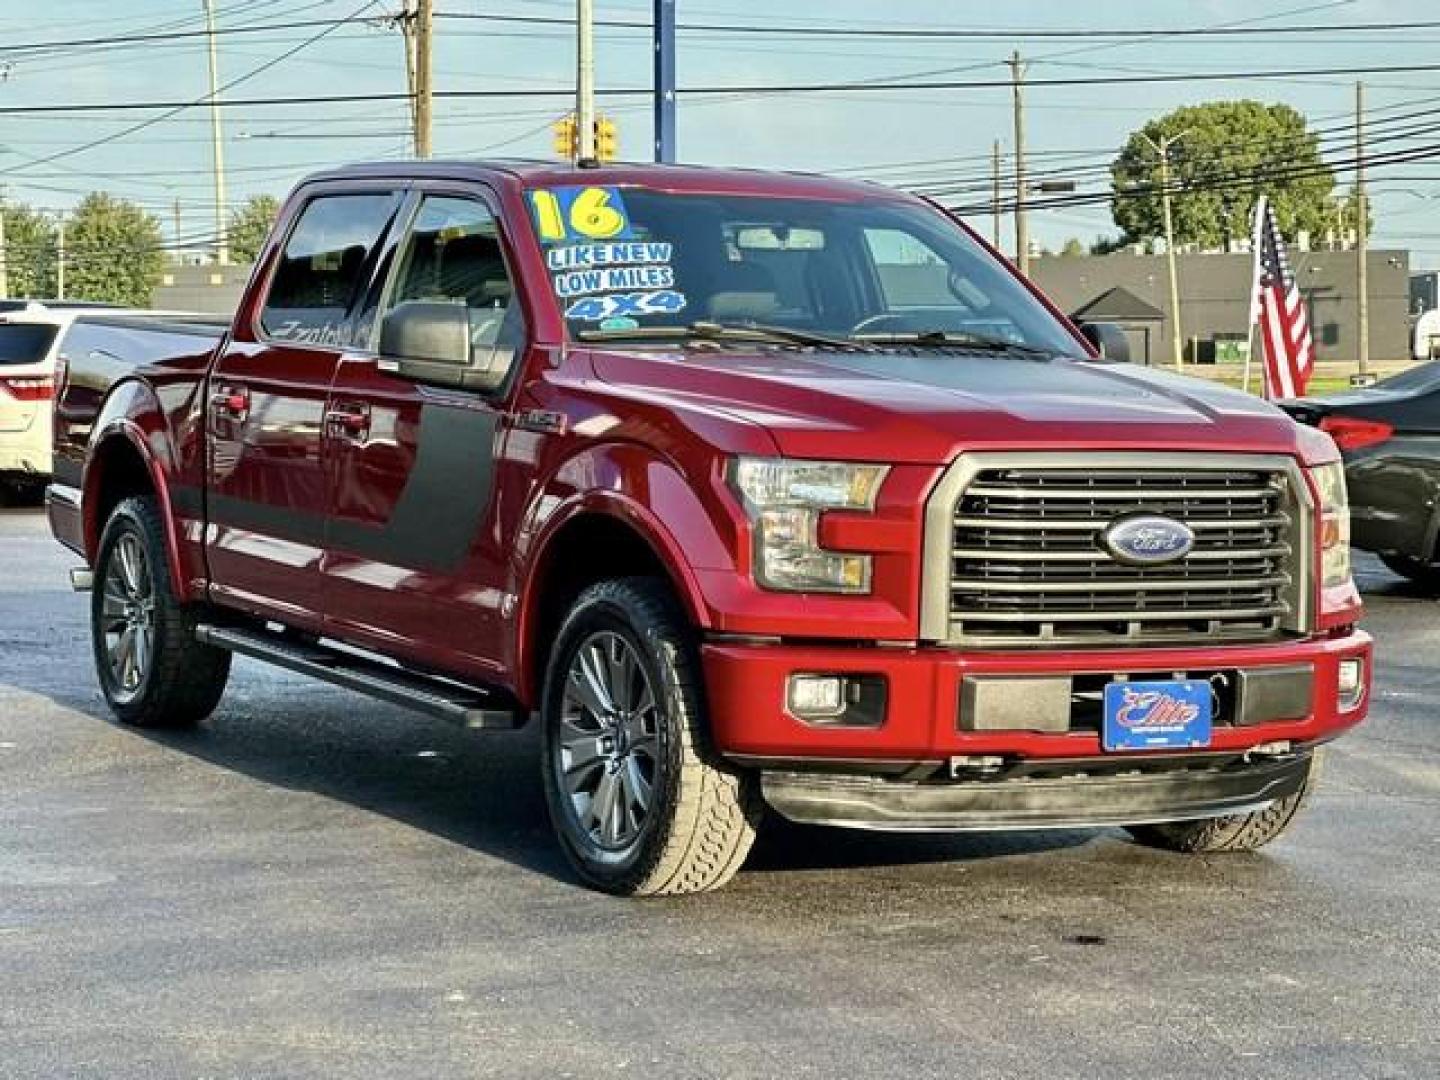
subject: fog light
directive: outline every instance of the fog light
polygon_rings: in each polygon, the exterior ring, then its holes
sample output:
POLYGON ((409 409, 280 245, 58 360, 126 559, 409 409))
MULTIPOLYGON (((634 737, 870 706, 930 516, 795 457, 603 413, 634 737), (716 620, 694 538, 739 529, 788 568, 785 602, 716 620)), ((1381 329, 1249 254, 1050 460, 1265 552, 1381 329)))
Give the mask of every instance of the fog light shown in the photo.
POLYGON ((810 726, 873 728, 881 726, 884 720, 886 695, 886 683, 882 676, 865 674, 855 675, 806 673, 790 675, 788 681, 786 697, 787 711, 795 717, 810 726))
POLYGON ((789 710, 797 717, 803 719, 830 718, 844 712, 845 700, 845 682, 842 677, 834 675, 792 675, 789 680, 787 699, 789 710))
POLYGON ((1338 700, 1341 711, 1349 711, 1359 706, 1363 699, 1365 691, 1364 678, 1364 662, 1362 658, 1341 659, 1338 666, 1338 700))

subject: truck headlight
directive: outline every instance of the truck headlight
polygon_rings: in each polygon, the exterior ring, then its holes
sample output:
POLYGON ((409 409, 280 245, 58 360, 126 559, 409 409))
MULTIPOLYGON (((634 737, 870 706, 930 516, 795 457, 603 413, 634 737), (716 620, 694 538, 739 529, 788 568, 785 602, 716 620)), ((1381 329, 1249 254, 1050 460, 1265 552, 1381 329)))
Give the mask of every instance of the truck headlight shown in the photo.
POLYGON ((739 457, 733 463, 730 480, 742 500, 754 530, 754 571, 757 582, 765 588, 782 591, 861 594, 870 592, 872 560, 870 555, 828 552, 817 543, 820 514, 828 510, 872 512, 879 488, 889 470, 889 466, 768 458, 739 457))
POLYGON ((1347 490, 1343 464, 1338 462, 1311 468, 1310 473, 1320 500, 1319 517, 1322 586, 1327 588, 1346 584, 1351 579, 1350 522, 1347 490))

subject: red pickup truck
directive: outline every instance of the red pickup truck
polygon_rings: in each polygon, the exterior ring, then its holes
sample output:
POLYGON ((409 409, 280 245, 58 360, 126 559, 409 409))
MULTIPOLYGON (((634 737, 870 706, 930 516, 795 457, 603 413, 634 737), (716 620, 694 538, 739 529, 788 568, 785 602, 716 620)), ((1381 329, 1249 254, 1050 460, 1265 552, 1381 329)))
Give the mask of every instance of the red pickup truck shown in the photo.
POLYGON ((477 728, 514 727, 539 714, 542 776, 556 833, 581 877, 624 895, 694 892, 722 885, 744 861, 765 807, 796 822, 891 830, 966 830, 1125 825, 1140 841, 1179 851, 1254 849, 1286 828, 1312 781, 1316 747, 1361 721, 1367 705, 1371 649, 1350 572, 1344 477, 1331 439, 1236 391, 1118 361, 1114 328, 1076 329, 974 233, 933 204, 880 187, 808 176, 672 167, 437 162, 358 166, 312 177, 290 196, 231 325, 110 315, 81 318, 65 341, 57 383, 52 528, 85 562, 75 585, 91 589, 97 675, 111 709, 127 724, 189 726, 216 709, 237 653, 477 728))

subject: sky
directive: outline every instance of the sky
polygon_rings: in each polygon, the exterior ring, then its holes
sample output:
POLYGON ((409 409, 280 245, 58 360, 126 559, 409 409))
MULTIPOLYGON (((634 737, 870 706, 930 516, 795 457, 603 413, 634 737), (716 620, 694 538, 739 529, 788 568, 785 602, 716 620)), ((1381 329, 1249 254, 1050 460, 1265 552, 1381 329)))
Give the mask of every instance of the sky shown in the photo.
MULTIPOLYGON (((992 144, 1011 150, 1012 112, 1006 60, 1019 49, 1031 80, 1431 64, 1437 70, 1365 74, 1367 115, 1376 132, 1401 131, 1383 150, 1440 148, 1440 111, 1431 121, 1395 119, 1440 104, 1440 11, 1432 0, 1201 0, 1190 2, 1012 0, 1004 5, 921 0, 678 0, 680 22, 873 29, 946 28, 982 32, 984 36, 860 38, 683 32, 679 40, 679 152, 683 162, 827 171, 906 185, 973 186, 964 201, 985 201, 992 144), (978 87, 787 94, 684 94, 684 88, 928 80, 995 83, 978 87), (1178 28, 1300 25, 1327 27, 1306 36, 1166 36, 1178 28), (1345 30, 1346 24, 1437 20, 1435 28, 1384 32, 1345 30), (1067 28, 1093 34, 1116 29, 1156 31, 1140 38, 1024 36, 1067 28)), ((203 27, 202 0, 0 0, 7 32, 0 50, 0 196, 59 211, 96 188, 134 199, 161 218, 168 236, 195 240, 215 234, 209 110, 203 103, 126 133, 169 109, 59 114, 14 111, 56 104, 202 101, 208 88, 204 38, 85 49, 74 45, 24 51, 14 45, 203 27)), ((220 36, 218 65, 226 99, 295 98, 295 104, 234 105, 223 110, 228 203, 259 193, 282 194, 307 172, 347 161, 404 156, 410 149, 405 101, 317 104, 314 96, 405 93, 402 35, 383 21, 400 0, 215 0, 222 28, 373 15, 375 22, 295 28, 220 36)), ((1174 107, 1227 97, 1289 103, 1333 135, 1325 146, 1336 161, 1352 155, 1342 127, 1353 118, 1355 74, 1026 88, 1027 154, 1031 169, 1076 179, 1082 192, 1103 190, 1107 165, 1132 129, 1174 107)), ((436 91, 519 91, 521 96, 436 100, 436 156, 552 156, 549 121, 570 107, 562 96, 524 96, 573 86, 574 36, 570 28, 441 17, 436 23, 436 91)), ((1440 159, 1371 169, 1376 246, 1409 248, 1414 268, 1440 268, 1440 159)), ((648 87, 652 46, 644 29, 602 28, 596 45, 600 88, 648 87)), ((1030 215, 1031 236, 1047 247, 1115 233, 1107 206, 1039 210, 1030 215)), ((645 159, 651 146, 650 104, 644 95, 602 99, 619 124, 623 158, 645 159)), ((438 13, 570 17, 574 0, 435 0, 438 13)), ((599 19, 645 21, 651 0, 595 0, 599 19)), ((988 236, 990 217, 970 218, 988 236)), ((1001 221, 1007 249, 1013 226, 1001 221)))

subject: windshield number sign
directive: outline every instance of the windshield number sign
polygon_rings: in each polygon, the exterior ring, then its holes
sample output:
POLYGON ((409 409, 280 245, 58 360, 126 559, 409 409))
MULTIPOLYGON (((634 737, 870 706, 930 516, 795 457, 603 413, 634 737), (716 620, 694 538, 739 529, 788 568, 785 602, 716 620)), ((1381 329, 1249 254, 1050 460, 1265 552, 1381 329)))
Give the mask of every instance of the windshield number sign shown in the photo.
POLYGON ((529 192, 539 238, 546 243, 560 243, 577 240, 609 240, 630 238, 633 234, 620 190, 615 187, 588 186, 542 189, 529 192))

